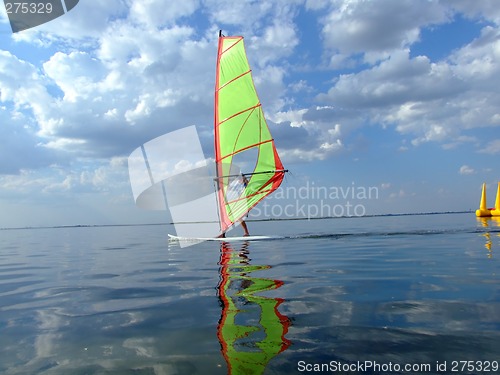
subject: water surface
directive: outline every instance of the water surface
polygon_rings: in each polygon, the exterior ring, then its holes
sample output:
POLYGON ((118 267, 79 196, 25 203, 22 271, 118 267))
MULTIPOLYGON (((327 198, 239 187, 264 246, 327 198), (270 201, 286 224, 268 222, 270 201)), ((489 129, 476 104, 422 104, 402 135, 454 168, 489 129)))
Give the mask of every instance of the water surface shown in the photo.
MULTIPOLYGON (((306 366, 339 364, 350 365, 366 361, 387 366, 366 373, 387 373, 388 364, 428 364, 432 373, 452 373, 452 361, 500 361, 500 221, 478 220, 471 214, 400 216, 317 220, 256 222, 248 223, 253 234, 285 235, 282 240, 224 244, 205 242, 185 249, 167 241, 167 233, 174 233, 171 226, 90 227, 0 230, 0 374, 221 374, 234 373, 294 374, 307 373, 306 366)), ((477 368, 459 373, 482 373, 477 368)))

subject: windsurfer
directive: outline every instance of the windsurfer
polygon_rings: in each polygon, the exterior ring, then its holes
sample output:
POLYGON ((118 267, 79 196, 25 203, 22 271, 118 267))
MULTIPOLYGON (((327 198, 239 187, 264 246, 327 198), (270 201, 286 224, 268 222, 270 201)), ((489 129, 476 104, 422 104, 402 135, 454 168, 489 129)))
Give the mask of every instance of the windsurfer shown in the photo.
MULTIPOLYGON (((239 174, 238 178, 234 179, 229 186, 227 193, 228 199, 235 199, 240 197, 243 193, 248 184, 248 180, 244 174, 239 174)), ((246 222, 242 217, 239 222, 242 227, 244 231, 244 235, 242 235, 246 237, 250 236, 248 228, 246 222)), ((225 238, 225 232, 218 236, 220 238, 225 238)), ((247 214, 246 216, 248 216, 248 212, 247 214)))
MULTIPOLYGON (((242 219, 240 223, 244 231, 244 236, 250 236, 246 222, 242 219)), ((248 184, 248 179, 242 174, 239 176, 241 177, 241 181, 246 189, 247 186, 248 184)), ((247 215, 248 217, 248 212, 247 215)))

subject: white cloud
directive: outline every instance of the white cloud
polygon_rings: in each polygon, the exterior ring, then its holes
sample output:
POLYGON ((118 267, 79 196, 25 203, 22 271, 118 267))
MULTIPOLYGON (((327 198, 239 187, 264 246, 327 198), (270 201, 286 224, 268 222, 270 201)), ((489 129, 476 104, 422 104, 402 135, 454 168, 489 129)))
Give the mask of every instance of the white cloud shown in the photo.
POLYGON ((13 102, 15 110, 20 110, 28 108, 33 111, 38 120, 43 120, 46 107, 50 105, 51 99, 46 89, 47 82, 34 65, 20 59, 9 52, 0 50, 0 102, 13 102))
POLYGON ((246 29, 259 29, 262 25, 262 18, 268 15, 272 10, 273 6, 272 2, 248 1, 215 0, 205 0, 204 3, 212 21, 216 24, 223 24, 231 26, 240 26, 246 29))
POLYGON ((500 45, 497 37, 491 37, 500 33, 488 26, 483 31, 480 37, 454 52, 447 61, 433 63, 425 56, 410 57, 408 49, 391 52, 390 57, 371 67, 356 73, 341 75, 326 94, 319 94, 318 99, 324 102, 347 108, 365 107, 370 122, 385 125, 394 125, 401 134, 409 134, 413 136, 412 144, 417 145, 427 142, 443 142, 448 149, 464 142, 475 141, 474 137, 466 136, 464 132, 471 129, 498 125, 498 104, 500 97, 497 88, 500 83, 500 66, 495 63, 500 56, 500 45))
POLYGON ((22 169, 39 168, 62 159, 60 155, 43 147, 45 141, 37 135, 40 124, 50 120, 49 115, 52 108, 52 103, 44 85, 45 81, 34 66, 5 51, 0 51, 0 129, 2 137, 2 145, 0 149, 0 173, 13 174, 17 173, 22 169))
POLYGON ((500 139, 497 139, 489 141, 486 145, 485 145, 480 148, 479 152, 481 153, 492 154, 500 154, 500 139))
POLYGON ((215 55, 216 47, 204 39, 197 41, 191 39, 192 29, 175 26, 152 33, 132 24, 119 22, 110 25, 110 32, 103 35, 99 41, 100 47, 95 53, 85 52, 56 53, 44 65, 45 74, 64 92, 63 99, 54 100, 58 116, 41 124, 40 134, 47 137, 66 139, 65 142, 51 141, 52 147, 70 145, 73 152, 80 143, 82 152, 98 156, 122 154, 127 152, 141 140, 146 140, 194 122, 199 118, 211 118, 212 93, 213 64, 205 57, 209 54, 215 55), (198 109, 193 111, 188 108, 198 109))
POLYGON ((283 58, 291 55, 299 42, 295 25, 287 19, 283 20, 284 21, 278 19, 271 25, 266 27, 262 36, 255 36, 250 38, 249 53, 249 60, 253 67, 265 67, 267 64, 278 61, 283 58))
POLYGON ((344 130, 344 126, 334 120, 343 120, 341 114, 333 119, 332 113, 337 111, 335 108, 327 106, 319 107, 294 111, 278 112, 272 115, 271 130, 278 148, 285 162, 323 160, 333 155, 346 151, 346 147, 343 138, 350 133, 344 130))
POLYGON ((421 27, 433 24, 446 22, 450 16, 450 9, 436 1, 428 2, 423 7, 420 3, 410 0, 385 0, 382 7, 378 2, 358 0, 338 0, 333 2, 327 15, 322 18, 323 27, 322 31, 326 48, 335 51, 345 56, 359 52, 365 53, 365 59, 372 63, 381 58, 387 58, 387 53, 407 47, 418 40, 421 27))
POLYGON ((178 18, 191 15, 198 7, 199 0, 186 0, 169 3, 167 7, 163 0, 143 0, 141 1, 134 1, 131 3, 130 14, 130 20, 143 24, 147 27, 155 29, 166 25, 170 25, 175 22, 178 18))
MULTIPOLYGON (((200 6, 199 1, 188 1, 165 8, 156 0, 141 1, 121 1, 114 7, 103 5, 91 11, 84 6, 60 19, 60 31, 53 30, 54 25, 36 31, 37 35, 64 38, 64 31, 70 21, 82 20, 82 13, 96 14, 92 26, 100 32, 70 33, 65 36, 75 38, 89 37, 88 43, 82 39, 84 50, 55 53, 44 65, 45 78, 31 66, 36 80, 25 86, 32 88, 25 94, 17 93, 17 102, 26 104, 38 110, 39 135, 51 138, 44 142, 55 148, 75 150, 75 146, 88 155, 109 155, 125 152, 134 138, 138 141, 187 124, 201 122, 209 126, 212 111, 213 61, 206 58, 215 54, 215 34, 208 39, 191 27, 175 24, 201 9, 214 21, 236 26, 248 32, 247 44, 256 82, 267 116, 277 122, 287 112, 282 109, 293 103, 286 95, 289 64, 285 61, 292 56, 299 43, 298 29, 294 22, 300 2, 252 3, 243 2, 231 5, 232 13, 222 19, 223 2, 204 1, 200 6), (48 96, 43 81, 47 77, 63 91, 63 99, 48 96), (103 138, 112 139, 112 133, 120 133, 121 144, 103 146, 103 138), (39 95, 32 95, 36 86, 39 95), (142 137, 136 139, 140 128, 142 137)), ((335 111, 320 111, 313 106, 308 109, 296 108, 286 109, 299 120, 290 121, 291 126, 306 126, 308 133, 315 136, 326 134, 331 138, 317 140, 314 146, 345 144, 340 134, 333 140, 330 132, 335 123, 342 124, 344 137, 367 121, 396 126, 400 133, 413 135, 412 145, 433 141, 444 142, 449 146, 460 144, 461 130, 481 126, 488 115, 490 124, 499 123, 495 119, 500 116, 493 104, 497 99, 496 90, 484 91, 487 82, 492 88, 497 67, 492 63, 494 55, 495 30, 491 25, 485 28, 480 39, 457 51, 448 62, 432 63, 426 56, 410 57, 409 47, 419 38, 419 28, 448 21, 457 8, 466 8, 465 4, 456 5, 454 10, 445 3, 431 2, 425 7, 418 7, 411 1, 389 1, 385 7, 359 1, 338 1, 331 3, 307 2, 308 9, 326 9, 328 13, 321 19, 326 47, 347 55, 361 51, 379 53, 378 59, 364 58, 368 63, 376 64, 360 72, 342 75, 326 93, 317 98, 337 107, 335 111), (360 106, 369 109, 362 115, 358 112, 360 106), (483 96, 474 95, 481 89, 483 96)), ((295 87, 310 88, 307 81, 301 79, 295 87)), ((1 96, 12 96, 13 90, 3 89, 1 96)), ((465 10, 470 14, 478 11, 477 7, 465 10)), ((301 149, 297 141, 294 148, 301 149)), ((216 29, 214 24, 207 31, 216 29)))
POLYGON ((16 175, 10 175, 0 176, 0 188, 5 193, 14 196, 29 194, 35 196, 49 196, 46 194, 88 193, 97 191, 107 193, 121 191, 128 188, 128 175, 126 162, 126 158, 114 158, 96 165, 95 163, 89 164, 81 163, 78 169, 74 169, 70 167, 63 167, 56 165, 44 170, 22 170, 16 175))
POLYGON ((401 188, 398 192, 394 192, 389 194, 389 198, 403 198, 408 197, 408 193, 406 191, 402 189, 401 188))
POLYGON ((315 148, 316 149, 295 148, 279 149, 280 157, 286 162, 290 163, 305 162, 309 162, 317 160, 324 160, 338 149, 341 148, 341 144, 336 147, 328 147, 325 143, 325 147, 315 148))
POLYGON ((466 165, 464 165, 460 167, 459 173, 462 175, 468 175, 476 173, 474 172, 476 171, 472 168, 466 165))
MULTIPOLYGON (((51 57, 43 66, 46 73, 64 93, 63 100, 74 103, 80 98, 85 100, 91 97, 96 97, 100 93, 99 84, 105 77, 106 71, 102 64, 88 53, 82 51, 74 52, 67 54, 58 52, 51 57)), ((109 87, 104 88, 109 89, 109 87)))
POLYGON ((456 11, 463 13, 467 17, 475 19, 478 18, 482 18, 493 22, 500 26, 500 9, 495 2, 487 1, 479 1, 457 0, 445 0, 440 2, 443 4, 450 7, 456 11))
POLYGON ((462 83, 454 75, 452 70, 447 65, 431 63, 428 58, 421 56, 409 58, 409 50, 402 50, 393 53, 388 59, 373 67, 360 72, 340 76, 338 80, 326 95, 320 95, 318 99, 334 103, 339 106, 352 107, 379 107, 391 105, 403 105, 407 108, 408 104, 456 95, 457 91, 461 91, 462 83))
MULTIPOLYGON (((36 112, 37 135, 42 143, 54 150, 67 151, 75 155, 104 157, 125 154, 139 143, 180 127, 195 123, 201 126, 210 126, 213 113, 213 87, 216 46, 216 33, 211 31, 208 39, 189 26, 182 26, 182 20, 201 10, 217 20, 222 4, 206 1, 200 9, 198 1, 187 1, 167 7, 155 0, 142 1, 124 0, 112 6, 102 4, 91 9, 82 2, 69 13, 59 19, 24 33, 23 40, 27 43, 37 44, 36 40, 43 40, 45 44, 61 48, 44 62, 42 71, 12 55, 6 56, 18 66, 11 66, 21 77, 8 76, 9 83, 2 87, 0 101, 13 100, 17 106, 29 106, 36 112), (48 95, 49 86, 56 86, 62 94, 48 95), (15 90, 20 81, 28 91, 15 90)), ((298 41, 293 20, 295 6, 294 2, 285 1, 275 4, 245 3, 231 4, 231 9, 242 10, 234 13, 234 19, 224 17, 224 22, 252 26, 249 15, 254 15, 254 22, 263 22, 262 33, 259 37, 252 33, 245 34, 256 81, 266 113, 280 110, 285 103, 283 99, 285 68, 274 63, 291 55, 298 41), (272 22, 267 24, 269 14, 272 22)))

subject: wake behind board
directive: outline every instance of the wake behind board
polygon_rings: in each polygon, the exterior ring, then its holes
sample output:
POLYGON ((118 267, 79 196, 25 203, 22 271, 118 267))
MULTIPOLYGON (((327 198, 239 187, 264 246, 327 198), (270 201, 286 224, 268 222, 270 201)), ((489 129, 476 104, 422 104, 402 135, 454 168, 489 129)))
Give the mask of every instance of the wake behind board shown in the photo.
POLYGON ((232 242, 237 241, 248 241, 267 240, 282 239, 285 237, 279 236, 250 236, 228 237, 217 238, 211 237, 179 237, 168 233, 169 239, 176 241, 194 241, 198 242, 207 241, 232 242))

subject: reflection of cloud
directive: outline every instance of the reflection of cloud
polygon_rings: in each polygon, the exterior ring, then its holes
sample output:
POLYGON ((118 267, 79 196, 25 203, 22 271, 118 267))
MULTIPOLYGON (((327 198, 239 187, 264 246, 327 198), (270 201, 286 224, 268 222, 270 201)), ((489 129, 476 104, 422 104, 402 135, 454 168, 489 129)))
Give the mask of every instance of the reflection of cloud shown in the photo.
MULTIPOLYGON (((328 326, 340 326, 352 324, 352 318, 354 311, 354 305, 352 301, 340 301, 332 296, 332 298, 326 298, 330 307, 329 311, 321 313, 323 309, 324 303, 326 303, 325 299, 318 301, 313 299, 293 300, 286 301, 288 310, 293 312, 292 316, 311 315, 318 317, 317 324, 328 326)), ((295 329, 300 331, 307 332, 310 328, 300 328, 296 326, 291 326, 295 329)), ((339 293, 341 296, 343 293, 339 293)))
MULTIPOLYGON (((69 323, 61 317, 59 309, 51 309, 41 310, 36 311, 38 323, 38 327, 36 327, 36 336, 33 343, 34 349, 33 357, 29 359, 26 363, 16 368, 24 373, 36 373, 38 369, 43 368, 47 370, 58 365, 54 358, 60 351, 61 344, 63 341, 63 334, 59 331, 63 326, 67 326, 69 323)), ((21 356, 27 356, 29 352, 28 348, 32 346, 25 342, 19 347, 26 352, 17 351, 16 355, 21 356)))
POLYGON ((473 304, 465 302, 435 300, 437 301, 400 301, 380 304, 376 312, 383 315, 389 321, 404 319, 407 323, 414 324, 425 329, 440 329, 450 331, 462 331, 464 330, 477 331, 478 327, 478 321, 485 325, 492 324, 496 324, 500 315, 500 304, 488 303, 475 303, 473 304))
POLYGON ((132 338, 130 339, 126 339, 123 344, 124 348, 133 350, 137 356, 150 358, 157 355, 155 347, 156 343, 154 338, 132 338))
POLYGON ((56 354, 57 352, 56 348, 59 342, 61 342, 62 335, 53 333, 44 333, 37 336, 35 340, 35 344, 36 358, 40 359, 52 356, 56 354))

